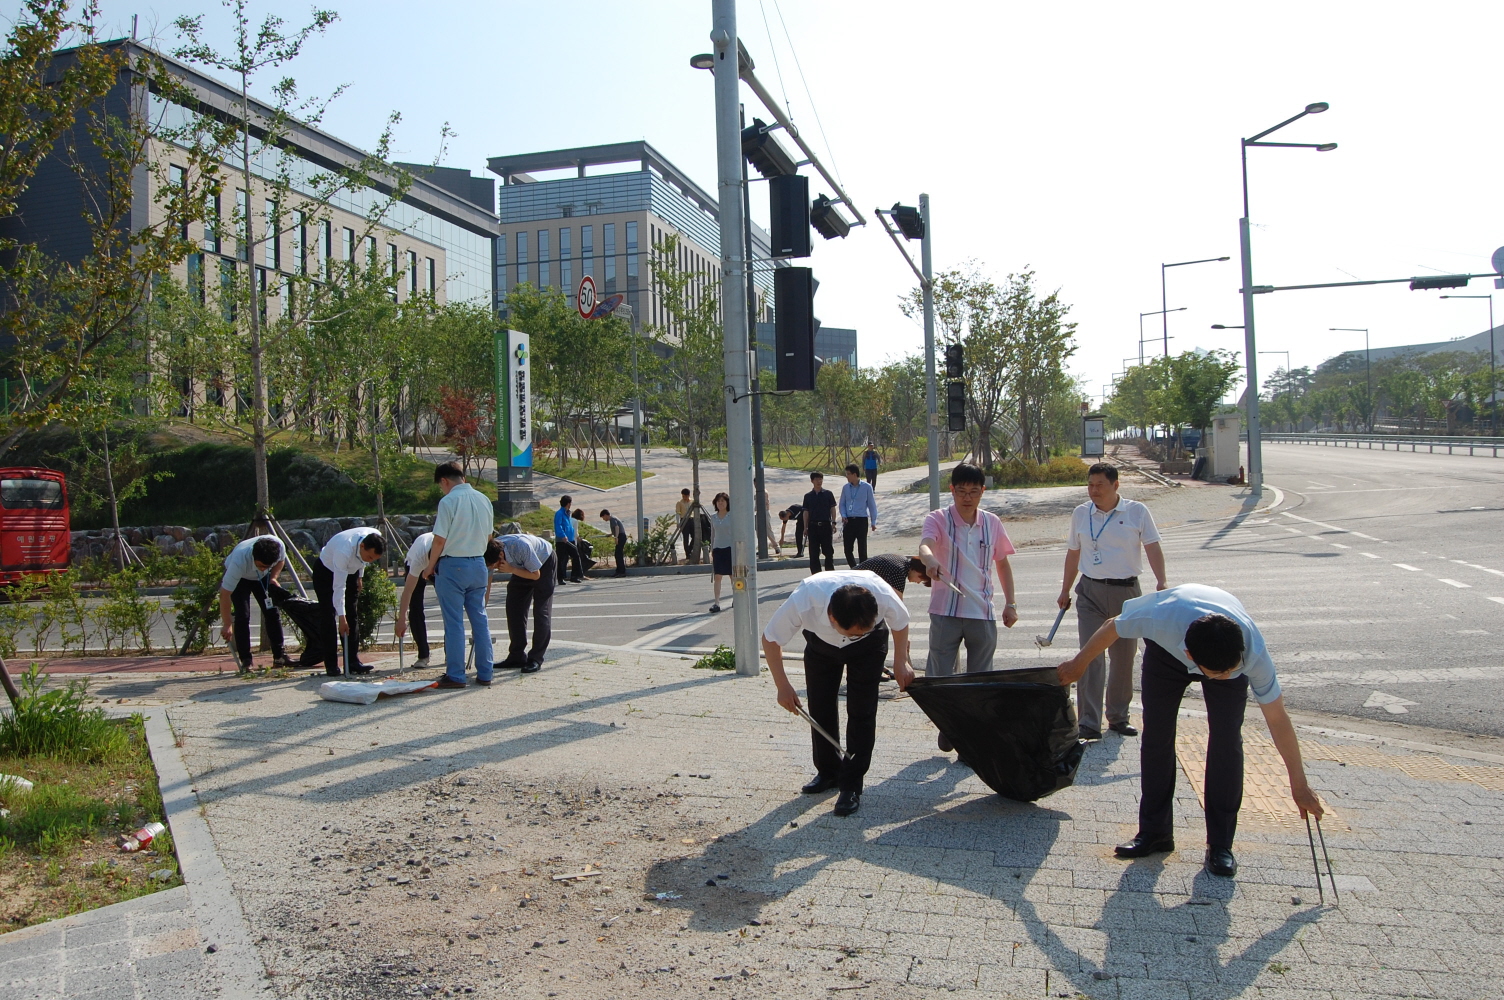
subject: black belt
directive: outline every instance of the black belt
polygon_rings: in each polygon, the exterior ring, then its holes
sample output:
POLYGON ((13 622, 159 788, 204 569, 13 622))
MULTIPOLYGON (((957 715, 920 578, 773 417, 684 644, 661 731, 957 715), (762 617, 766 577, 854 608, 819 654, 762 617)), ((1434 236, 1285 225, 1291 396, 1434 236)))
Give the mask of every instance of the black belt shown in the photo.
POLYGON ((1137 585, 1138 581, 1137 577, 1117 579, 1108 579, 1094 578, 1083 575, 1083 578, 1099 583, 1112 586, 1131 587, 1137 585))

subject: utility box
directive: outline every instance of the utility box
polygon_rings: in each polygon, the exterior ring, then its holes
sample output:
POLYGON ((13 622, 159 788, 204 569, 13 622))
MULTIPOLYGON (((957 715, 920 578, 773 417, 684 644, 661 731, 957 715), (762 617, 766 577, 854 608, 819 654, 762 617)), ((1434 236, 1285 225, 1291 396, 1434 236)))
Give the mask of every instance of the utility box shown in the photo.
POLYGON ((1213 417, 1211 448, 1211 478, 1224 481, 1237 476, 1241 463, 1240 438, 1240 416, 1235 414, 1213 417))

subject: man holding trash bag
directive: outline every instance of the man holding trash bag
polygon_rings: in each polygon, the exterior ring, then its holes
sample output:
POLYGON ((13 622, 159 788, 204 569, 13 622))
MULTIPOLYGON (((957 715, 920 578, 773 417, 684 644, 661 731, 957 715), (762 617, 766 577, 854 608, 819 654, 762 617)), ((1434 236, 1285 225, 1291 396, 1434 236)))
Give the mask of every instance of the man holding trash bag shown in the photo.
POLYGON ((273 650, 273 666, 279 668, 287 666, 280 616, 268 592, 268 582, 275 582, 285 563, 283 543, 274 536, 252 536, 237 544, 226 558, 219 596, 219 602, 223 626, 220 634, 227 640, 233 639, 239 672, 244 673, 251 671, 253 656, 250 643, 250 601, 254 597, 261 607, 262 623, 273 650))
POLYGON ((1063 686, 1079 680, 1092 660, 1121 638, 1145 639, 1142 674, 1143 728, 1141 751, 1142 792, 1137 836, 1114 849, 1118 857, 1130 859, 1174 851, 1172 807, 1175 783, 1177 718, 1183 694, 1191 682, 1201 682, 1210 729, 1205 779, 1206 871, 1227 878, 1237 873, 1232 847, 1243 791, 1242 723, 1249 689, 1259 704, 1273 740, 1287 768, 1292 796, 1303 816, 1323 816, 1323 806, 1307 780, 1295 731, 1284 707, 1276 670, 1259 631, 1235 596, 1214 587, 1189 583, 1130 600, 1116 618, 1105 621, 1075 657, 1056 667, 1063 686))
POLYGON ((893 672, 901 689, 915 677, 909 661, 909 615, 900 596, 874 572, 858 570, 820 572, 803 580, 768 622, 763 634, 763 650, 776 686, 778 704, 790 712, 800 712, 800 700, 784 671, 782 649, 802 631, 806 642, 804 660, 810 718, 825 732, 811 731, 816 777, 801 788, 804 794, 817 794, 835 787, 840 790, 833 813, 842 817, 856 812, 874 746, 879 686, 891 631, 894 651, 893 672), (847 731, 844 757, 828 740, 839 736, 839 691, 844 670, 847 684, 847 731))
POLYGON ((355 616, 364 572, 367 565, 379 558, 385 552, 385 542, 379 529, 363 527, 345 530, 333 535, 323 547, 312 568, 312 578, 319 606, 326 626, 331 626, 324 638, 324 662, 328 676, 342 676, 338 650, 344 644, 354 674, 370 673, 371 667, 356 662, 350 618, 355 616))

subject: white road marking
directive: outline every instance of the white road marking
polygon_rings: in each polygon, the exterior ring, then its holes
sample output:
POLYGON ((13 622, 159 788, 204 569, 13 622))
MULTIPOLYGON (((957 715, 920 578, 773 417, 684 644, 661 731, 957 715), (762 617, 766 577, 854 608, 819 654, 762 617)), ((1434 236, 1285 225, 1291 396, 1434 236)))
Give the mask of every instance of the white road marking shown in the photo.
POLYGON ((1488 600, 1504 605, 1504 597, 1500 597, 1488 595, 1485 595, 1488 600))
POLYGON ((1392 563, 1396 567, 1404 570, 1417 572, 1421 571, 1416 567, 1402 563, 1392 563))
POLYGON ((1342 543, 1332 542, 1328 544, 1343 549, 1349 549, 1352 547, 1342 543))
POLYGON ((1477 570, 1499 576, 1504 577, 1504 571, 1499 570, 1484 566, 1467 562, 1462 560, 1453 559, 1452 562, 1477 570))
POLYGON ((568 608, 601 607, 630 606, 647 606, 657 604, 662 602, 606 602, 602 603, 572 603, 568 604, 556 603, 552 606, 557 609, 568 608))
POLYGON ((1366 557, 1374 559, 1379 559, 1380 557, 1375 554, 1367 552, 1361 552, 1360 554, 1366 557))
POLYGON ((1419 703, 1375 690, 1365 702, 1362 707, 1367 708, 1382 708, 1391 714, 1408 714, 1408 706, 1415 706, 1419 703))
POLYGON ((1405 670, 1316 671, 1281 674, 1280 680, 1282 687, 1317 687, 1341 684, 1373 687, 1381 685, 1428 683, 1444 683, 1460 681, 1495 680, 1504 678, 1504 667, 1454 667, 1405 670))
POLYGON ((1458 581, 1447 578, 1440 578, 1438 581, 1451 586, 1460 589, 1471 589, 1471 585, 1458 581))

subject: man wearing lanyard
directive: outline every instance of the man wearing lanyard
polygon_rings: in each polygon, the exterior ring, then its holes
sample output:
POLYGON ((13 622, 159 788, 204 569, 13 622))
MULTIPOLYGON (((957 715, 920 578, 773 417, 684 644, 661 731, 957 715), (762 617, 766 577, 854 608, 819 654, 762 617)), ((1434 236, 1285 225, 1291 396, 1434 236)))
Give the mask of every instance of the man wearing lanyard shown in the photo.
POLYGON ((253 664, 250 637, 249 601, 253 596, 260 603, 263 627, 273 649, 273 666, 279 668, 287 666, 280 616, 268 593, 267 584, 276 580, 286 562, 282 542, 273 536, 253 536, 237 544, 226 559, 219 597, 223 625, 222 636, 227 640, 233 639, 240 673, 249 673, 253 664))
POLYGON ((339 646, 345 645, 352 672, 359 674, 369 673, 372 668, 356 662, 349 620, 356 612, 363 574, 367 565, 379 558, 385 552, 385 542, 378 528, 351 528, 337 533, 324 545, 312 569, 315 591, 326 625, 333 617, 335 626, 324 645, 324 658, 327 675, 342 676, 338 655, 339 646))
POLYGON ((894 649, 893 670, 900 688, 906 688, 914 675, 908 660, 908 613, 900 596, 873 572, 849 570, 814 575, 801 582, 769 621, 763 633, 763 650, 776 687, 779 706, 796 713, 801 702, 783 670, 783 649, 802 632, 805 639, 804 664, 810 717, 835 738, 839 738, 839 693, 843 671, 846 677, 847 726, 844 759, 819 732, 811 732, 816 777, 802 787, 803 794, 816 794, 839 787, 834 815, 845 816, 856 812, 874 746, 878 693, 891 628, 894 649))
POLYGON ((1323 806, 1307 780, 1294 727, 1284 707, 1275 668, 1260 632, 1235 596, 1212 586, 1185 584, 1127 601, 1118 617, 1108 620, 1086 641, 1077 656, 1056 667, 1062 686, 1080 680, 1090 663, 1121 638, 1145 638, 1142 684, 1145 729, 1141 745, 1142 790, 1137 836, 1114 849, 1118 858, 1133 859, 1174 850, 1172 807, 1175 787, 1177 718, 1185 690, 1193 681, 1201 684, 1209 731, 1204 782, 1207 872, 1229 878, 1238 870, 1232 847, 1243 794, 1243 760, 1241 733, 1248 693, 1252 691, 1287 770, 1291 794, 1302 816, 1323 816, 1323 806))
POLYGON ((467 483, 461 470, 452 462, 437 466, 434 476, 444 495, 439 503, 433 529, 433 541, 425 577, 434 584, 444 622, 445 675, 437 682, 440 688, 466 688, 465 619, 469 620, 477 684, 490 685, 493 675, 492 646, 485 601, 489 575, 484 558, 495 521, 491 502, 467 483))
POLYGON ((877 510, 872 486, 860 480, 858 467, 854 464, 848 464, 845 470, 847 483, 842 488, 839 505, 843 528, 844 552, 849 567, 855 568, 859 562, 867 559, 867 531, 876 529, 877 510), (853 554, 854 544, 859 554, 859 558, 853 554))
MULTIPOLYGON (((1075 508, 1067 541, 1063 585, 1056 605, 1063 609, 1071 606, 1071 588, 1079 569, 1082 578, 1075 588, 1079 640, 1083 645, 1106 622, 1119 614, 1125 602, 1142 595, 1139 583, 1141 546, 1155 576, 1157 592, 1166 589, 1165 560, 1153 516, 1145 504, 1118 496, 1118 470, 1110 464, 1096 463, 1088 470, 1088 501, 1075 508)), ((1092 660, 1077 688, 1077 706, 1081 737, 1090 740, 1101 740, 1104 703, 1108 728, 1126 738, 1138 735, 1128 718, 1133 689, 1133 662, 1137 646, 1135 638, 1122 637, 1104 654, 1092 660)))

